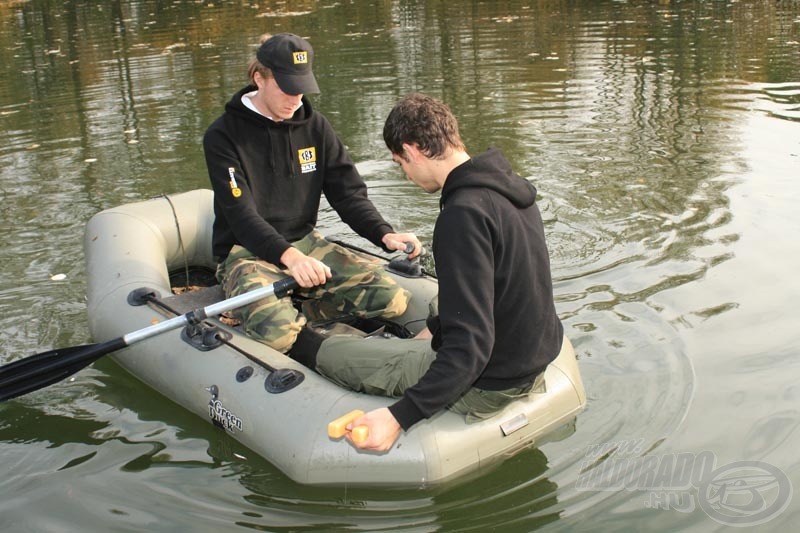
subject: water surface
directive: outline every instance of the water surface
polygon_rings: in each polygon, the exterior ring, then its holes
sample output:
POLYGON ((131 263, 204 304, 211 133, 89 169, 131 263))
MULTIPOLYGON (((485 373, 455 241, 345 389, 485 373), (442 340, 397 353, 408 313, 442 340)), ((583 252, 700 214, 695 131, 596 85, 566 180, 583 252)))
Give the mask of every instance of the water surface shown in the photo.
MULTIPOLYGON (((201 147, 202 133, 244 81, 260 33, 290 31, 308 37, 316 51, 315 71, 323 94, 310 97, 343 137, 369 184, 372 199, 394 226, 430 240, 439 200, 411 186, 390 161, 379 132, 396 98, 415 89, 443 98, 457 114, 468 149, 474 155, 492 144, 503 150, 519 173, 535 182, 546 223, 558 310, 577 352, 589 400, 572 433, 515 456, 488 473, 438 488, 400 489, 311 488, 294 484, 264 460, 104 360, 59 384, 0 406, 0 523, 5 531, 345 530, 442 531, 621 530, 710 530, 726 517, 700 508, 701 490, 665 486, 660 490, 584 490, 587 471, 622 457, 713 453, 718 467, 746 460, 771 464, 797 486, 800 414, 797 247, 800 155, 800 3, 789 1, 715 2, 576 1, 526 2, 238 2, 72 1, 0 1, 0 262, 0 363, 38 352, 88 342, 82 234, 87 219, 103 208, 208 185, 201 147)), ((760 527, 784 531, 800 514, 794 497, 771 492, 789 503, 760 527)), ((319 222, 327 235, 360 242, 326 209, 319 222)))

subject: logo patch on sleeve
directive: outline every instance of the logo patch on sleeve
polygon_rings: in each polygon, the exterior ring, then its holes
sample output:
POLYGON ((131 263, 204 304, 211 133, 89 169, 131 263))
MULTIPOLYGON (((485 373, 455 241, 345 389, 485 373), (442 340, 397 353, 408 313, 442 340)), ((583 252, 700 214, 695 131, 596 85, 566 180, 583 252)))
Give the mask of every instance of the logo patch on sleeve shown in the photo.
POLYGON ((298 150, 298 158, 302 173, 306 173, 316 171, 317 166, 316 159, 316 152, 315 147, 306 147, 298 150))
POLYGON ((229 182, 231 188, 231 192, 234 198, 239 198, 242 193, 240 188, 239 188, 235 178, 235 171, 234 167, 229 167, 228 169, 230 181, 229 182))

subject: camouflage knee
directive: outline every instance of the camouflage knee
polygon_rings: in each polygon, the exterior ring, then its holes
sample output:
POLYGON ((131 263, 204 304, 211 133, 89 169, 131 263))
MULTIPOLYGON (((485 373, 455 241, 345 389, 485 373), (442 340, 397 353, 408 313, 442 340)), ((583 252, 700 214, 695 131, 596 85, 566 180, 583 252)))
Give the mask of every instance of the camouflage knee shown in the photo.
POLYGON ((378 317, 389 318, 401 315, 405 310, 411 297, 410 293, 399 286, 385 271, 378 260, 357 254, 348 249, 320 238, 315 243, 309 254, 328 265, 334 273, 334 277, 324 286, 312 291, 310 296, 318 301, 308 306, 315 311, 315 319, 329 319, 350 315, 366 318, 378 317))
POLYGON ((306 323, 306 318, 294 308, 289 298, 277 299, 273 296, 240 309, 239 311, 245 331, 249 336, 283 353, 288 352, 294 344, 298 335, 306 323))
MULTIPOLYGON (((245 332, 253 338, 277 350, 286 353, 294 343, 298 334, 307 321, 294 307, 290 297, 278 298, 272 296, 232 311, 232 315, 241 321, 245 332)), ((233 297, 268 285, 286 276, 278 267, 257 259, 249 252, 242 248, 233 252, 221 267, 223 289, 227 297, 233 297)))

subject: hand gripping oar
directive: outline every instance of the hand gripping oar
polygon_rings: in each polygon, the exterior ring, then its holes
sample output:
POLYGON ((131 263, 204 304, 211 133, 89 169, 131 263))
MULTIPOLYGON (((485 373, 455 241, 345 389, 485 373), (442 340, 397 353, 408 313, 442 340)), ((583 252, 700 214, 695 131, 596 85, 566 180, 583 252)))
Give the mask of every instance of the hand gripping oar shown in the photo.
POLYGON ((272 284, 202 308, 196 309, 187 313, 130 333, 118 338, 101 343, 77 346, 49 351, 31 356, 0 367, 0 401, 14 398, 45 387, 62 380, 90 364, 105 355, 167 331, 191 324, 196 324, 209 317, 213 317, 230 310, 241 307, 273 295, 281 298, 298 286, 294 278, 285 278, 272 284))

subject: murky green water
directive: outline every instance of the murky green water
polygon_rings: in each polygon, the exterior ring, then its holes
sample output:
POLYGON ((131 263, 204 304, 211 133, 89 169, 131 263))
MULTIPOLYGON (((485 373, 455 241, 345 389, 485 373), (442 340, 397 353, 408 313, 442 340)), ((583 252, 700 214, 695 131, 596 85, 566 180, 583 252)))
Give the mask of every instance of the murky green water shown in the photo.
MULTIPOLYGON (((245 67, 262 32, 290 31, 309 37, 317 53, 315 69, 323 93, 312 97, 346 142, 370 185, 371 197, 394 225, 430 239, 439 200, 411 186, 391 163, 381 139, 382 123, 398 96, 417 89, 445 99, 456 112, 470 153, 495 144, 538 186, 550 244, 558 309, 578 352, 589 401, 571 436, 522 453, 476 479, 433 489, 406 490, 302 487, 289 481, 271 465, 103 359, 69 381, 0 405, 0 525, 3 531, 204 531, 255 530, 528 531, 540 528, 591 530, 709 530, 737 516, 756 524, 756 495, 766 496, 763 530, 786 530, 800 518, 800 502, 780 484, 722 496, 714 487, 679 486, 671 477, 617 491, 591 484, 590 467, 628 458, 653 458, 664 470, 670 458, 714 455, 720 478, 746 461, 761 461, 796 486, 800 481, 800 331, 797 312, 800 216, 800 1, 731 1, 355 2, 11 1, 0 1, 0 363, 41 351, 89 342, 84 302, 83 227, 90 216, 105 207, 208 185, 200 142, 203 132, 245 80, 245 67)), ((320 221, 328 235, 353 238, 328 210, 320 221)))

